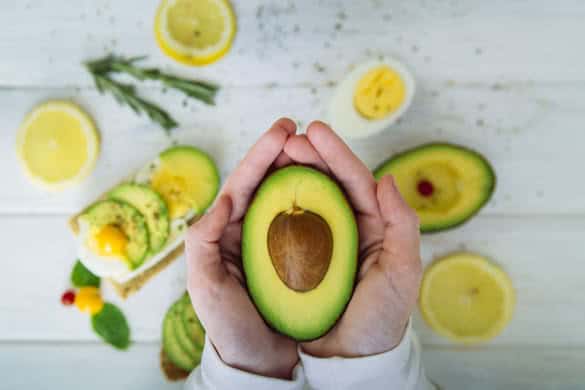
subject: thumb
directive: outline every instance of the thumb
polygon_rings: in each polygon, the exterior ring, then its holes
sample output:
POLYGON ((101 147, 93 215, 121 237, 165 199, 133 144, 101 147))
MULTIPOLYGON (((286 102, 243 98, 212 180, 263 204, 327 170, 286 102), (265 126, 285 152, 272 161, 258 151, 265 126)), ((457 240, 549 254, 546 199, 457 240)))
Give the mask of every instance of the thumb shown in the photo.
POLYGON ((193 241, 207 243, 214 243, 218 242, 230 219, 232 208, 232 201, 228 194, 222 194, 216 201, 212 208, 189 229, 188 241, 193 241))
POLYGON ((415 275, 419 274, 421 266, 420 261, 420 235, 418 218, 415 212, 406 202, 401 195, 392 176, 386 175, 377 183, 377 198, 384 225, 384 235, 382 256, 380 257, 382 266, 388 271, 395 273, 401 271, 415 275))
POLYGON ((396 185, 394 178, 390 175, 384 175, 379 181, 377 185, 377 198, 381 214, 385 225, 393 227, 403 226, 410 227, 418 225, 418 218, 413 210, 406 202, 400 193, 396 185))
POLYGON ((203 274, 210 268, 206 266, 215 263, 219 263, 221 260, 219 252, 219 241, 225 229, 229 222, 232 211, 232 203, 231 198, 227 195, 223 194, 217 200, 214 206, 200 219, 190 228, 185 241, 187 264, 189 270, 189 274, 203 274))

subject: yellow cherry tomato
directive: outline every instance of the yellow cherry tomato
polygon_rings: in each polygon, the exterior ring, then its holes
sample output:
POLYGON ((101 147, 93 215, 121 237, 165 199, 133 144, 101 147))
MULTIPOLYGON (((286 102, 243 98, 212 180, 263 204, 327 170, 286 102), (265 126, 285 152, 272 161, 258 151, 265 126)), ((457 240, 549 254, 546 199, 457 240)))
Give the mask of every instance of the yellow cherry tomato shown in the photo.
POLYGON ((87 313, 91 315, 98 313, 104 307, 104 302, 101 297, 99 288, 93 287, 81 287, 78 291, 75 300, 75 304, 78 309, 83 312, 87 313))

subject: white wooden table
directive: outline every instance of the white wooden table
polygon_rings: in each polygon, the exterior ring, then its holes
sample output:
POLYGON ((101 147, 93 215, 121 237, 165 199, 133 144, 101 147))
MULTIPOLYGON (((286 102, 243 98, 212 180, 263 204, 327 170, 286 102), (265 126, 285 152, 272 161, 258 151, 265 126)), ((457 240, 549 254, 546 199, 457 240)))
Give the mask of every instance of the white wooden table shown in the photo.
POLYGON ((164 311, 185 285, 184 264, 182 259, 125 302, 119 302, 109 290, 106 296, 122 305, 131 325, 134 344, 128 352, 119 353, 97 341, 85 316, 59 303, 76 250, 66 226, 66 217, 174 141, 194 143, 214 154, 224 178, 260 133, 278 116, 289 115, 305 125, 312 119, 322 117, 333 88, 353 64, 378 55, 393 55, 411 67, 419 86, 412 108, 399 125, 377 137, 350 144, 371 168, 395 151, 427 141, 444 140, 478 148, 494 163, 499 183, 494 198, 475 220, 455 231, 423 237, 424 262, 462 247, 490 256, 512 276, 519 297, 514 319, 502 335, 483 347, 461 348, 433 334, 416 315, 415 324, 424 345, 424 358, 429 376, 444 388, 463 389, 576 389, 585 387, 585 181, 582 170, 585 141, 585 2, 581 1, 307 1, 234 1, 239 27, 230 55, 214 65, 199 69, 179 66, 160 54, 153 39, 152 24, 157 1, 71 0, 0 0, 0 388, 78 388, 97 389, 160 388, 180 386, 166 383, 158 368, 160 324, 164 311), (71 98, 92 113, 102 134, 102 153, 94 173, 82 186, 59 194, 45 194, 28 184, 16 162, 15 133, 24 115, 36 104, 50 98, 71 98), (169 137, 107 96, 99 96, 79 62, 112 51, 128 55, 149 55, 150 63, 176 73, 220 82, 222 89, 215 108, 189 101, 184 106, 182 96, 148 83, 140 92, 164 105, 183 126, 169 137))

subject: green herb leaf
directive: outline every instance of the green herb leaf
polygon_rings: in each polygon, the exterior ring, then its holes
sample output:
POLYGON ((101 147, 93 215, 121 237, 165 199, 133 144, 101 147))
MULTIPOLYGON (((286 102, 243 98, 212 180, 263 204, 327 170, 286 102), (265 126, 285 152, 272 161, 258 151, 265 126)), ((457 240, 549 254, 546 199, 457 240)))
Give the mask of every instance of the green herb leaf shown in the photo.
POLYGON ((91 317, 92 326, 94 330, 106 343, 110 344, 116 348, 122 350, 127 349, 130 344, 130 330, 126 318, 119 308, 110 303, 105 303, 103 309, 91 317))
POLYGON ((71 272, 70 279, 73 285, 78 288, 81 287, 89 286, 100 287, 100 278, 87 269, 79 260, 77 260, 71 272))
POLYGON ((96 87, 102 94, 108 92, 112 94, 121 105, 128 105, 135 113, 139 114, 145 112, 151 120, 157 123, 167 130, 177 127, 178 123, 164 110, 152 103, 138 96, 133 85, 118 82, 103 74, 94 74, 93 76, 96 87))
POLYGON ((169 74, 163 72, 156 68, 142 68, 135 65, 135 63, 147 58, 143 56, 127 58, 122 56, 109 55, 103 58, 87 62, 85 64, 89 71, 94 75, 99 74, 103 75, 112 72, 125 73, 141 81, 146 80, 153 80, 162 82, 167 87, 179 90, 188 96, 202 101, 213 106, 215 96, 219 88, 218 86, 207 82, 182 78, 169 74))

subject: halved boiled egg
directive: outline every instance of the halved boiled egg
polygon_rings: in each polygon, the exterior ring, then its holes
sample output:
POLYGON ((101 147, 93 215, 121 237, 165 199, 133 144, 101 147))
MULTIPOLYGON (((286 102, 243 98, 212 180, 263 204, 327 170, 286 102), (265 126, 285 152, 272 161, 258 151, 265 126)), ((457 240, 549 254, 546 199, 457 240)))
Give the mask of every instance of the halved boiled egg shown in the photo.
POLYGON ((402 116, 411 104, 415 90, 415 82, 410 72, 398 61, 388 58, 382 58, 365 62, 356 67, 344 78, 335 91, 328 110, 328 121, 332 128, 342 136, 349 138, 363 138, 379 132, 387 128, 402 116))
POLYGON ((86 267, 93 273, 101 277, 119 277, 129 272, 131 267, 128 262, 126 250, 128 239, 122 230, 113 225, 105 225, 97 228, 84 219, 79 219, 78 251, 78 256, 86 267))

